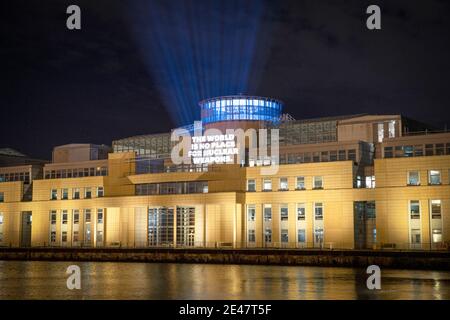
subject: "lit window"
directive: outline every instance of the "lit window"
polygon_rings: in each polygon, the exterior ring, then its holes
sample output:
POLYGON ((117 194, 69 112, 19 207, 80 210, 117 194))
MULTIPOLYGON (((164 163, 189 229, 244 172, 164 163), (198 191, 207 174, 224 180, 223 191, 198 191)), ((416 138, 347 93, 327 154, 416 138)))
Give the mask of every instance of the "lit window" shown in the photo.
POLYGON ((265 243, 271 243, 272 241, 272 230, 269 228, 265 228, 265 243))
POLYGON ((411 200, 410 203, 410 218, 413 219, 420 219, 420 202, 417 200, 411 200))
POLYGON ((272 210, 271 205, 264 205, 264 221, 266 221, 267 222, 272 220, 272 210))
POLYGON ((272 189, 272 182, 270 178, 268 179, 264 179, 263 182, 263 191, 271 191, 272 189))
POLYGON ((315 220, 323 220, 323 204, 321 203, 315 203, 314 208, 314 212, 315 220))
POLYGON ((440 229, 433 229, 432 232, 432 239, 433 243, 437 243, 442 242, 442 230, 440 229))
POLYGON ((304 190, 305 188, 305 177, 301 176, 299 176, 298 178, 297 176, 296 183, 296 189, 299 190, 304 190))
POLYGON ((297 205, 297 220, 300 221, 305 220, 305 205, 304 203, 300 203, 298 204, 297 205))
POLYGON ((410 185, 415 186, 420 185, 420 176, 419 171, 409 171, 408 174, 408 185, 410 185))
POLYGON ((3 215, 4 214, 0 213, 0 225, 3 224, 3 215))
POLYGON ((429 184, 432 185, 440 185, 441 183, 441 176, 440 171, 436 170, 430 170, 429 173, 429 184))
POLYGON ((248 205, 247 216, 249 222, 251 222, 255 221, 256 215, 256 210, 255 205, 248 205))
POLYGON ((247 191, 252 192, 256 191, 256 183, 255 179, 250 179, 248 180, 247 181, 247 191))
POLYGON ((389 122, 389 138, 395 138, 395 127, 396 121, 394 120, 389 122))
POLYGON ((288 178, 284 177, 282 178, 280 178, 280 190, 284 191, 288 190, 288 178))
POLYGON ((384 134, 384 125, 383 123, 379 123, 377 126, 378 137, 378 141, 379 143, 383 142, 384 134))
POLYGON ((323 187, 323 177, 321 176, 315 176, 313 180, 313 188, 316 189, 322 189, 323 187))

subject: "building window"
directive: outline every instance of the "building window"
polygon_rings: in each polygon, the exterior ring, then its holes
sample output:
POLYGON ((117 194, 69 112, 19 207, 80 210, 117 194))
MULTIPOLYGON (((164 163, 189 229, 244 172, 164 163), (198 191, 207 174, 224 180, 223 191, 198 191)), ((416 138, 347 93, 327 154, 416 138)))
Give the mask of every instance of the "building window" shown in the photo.
POLYGON ((288 207, 286 203, 285 205, 281 205, 280 210, 280 220, 283 221, 288 221, 288 207))
POLYGON ((68 198, 68 190, 67 188, 63 188, 61 191, 61 199, 63 200, 67 200, 68 198))
POLYGON ((104 231, 101 230, 97 231, 97 235, 96 240, 98 242, 103 242, 103 232, 104 231))
POLYGON ((297 232, 297 241, 300 243, 305 243, 306 241, 306 233, 304 229, 298 229, 297 232))
POLYGON ((51 195, 50 199, 53 200, 57 200, 57 189, 51 189, 51 195))
POLYGON ((68 215, 67 210, 63 210, 62 213, 62 224, 67 224, 68 220, 68 215))
POLYGON ((2 192, 0 192, 0 202, 4 202, 4 193, 2 192))
POLYGON ((284 177, 282 178, 280 178, 279 186, 279 190, 282 191, 287 191, 288 189, 288 178, 284 177))
POLYGON ((300 176, 296 178, 296 190, 304 190, 305 188, 305 178, 304 176, 300 176))
POLYGON ((288 243, 288 229, 281 229, 281 243, 288 243))
POLYGON ((330 151, 330 161, 336 161, 338 160, 337 151, 330 151))
POLYGON ((249 231, 248 229, 248 242, 251 242, 252 243, 256 241, 255 229, 254 231, 254 229, 250 229, 249 231))
POLYGON ((102 224, 104 219, 103 218, 103 209, 97 209, 97 222, 98 224, 102 224))
POLYGON ((410 218, 413 219, 420 219, 420 202, 417 200, 411 200, 410 203, 410 218))
POLYGON ((297 220, 300 221, 301 221, 305 220, 305 212, 306 212, 305 208, 305 204, 304 203, 300 203, 298 204, 297 205, 297 220))
POLYGON ((323 177, 321 176, 315 176, 313 179, 313 189, 323 189, 323 177))
POLYGON ((323 220, 323 204, 321 203, 315 203, 314 208, 315 221, 316 220, 323 220))
POLYGON ((271 243, 272 241, 272 230, 270 228, 266 228, 265 231, 264 237, 265 243, 271 243))
POLYGON ((91 221, 91 210, 89 209, 85 209, 84 211, 84 215, 85 221, 86 223, 90 223, 91 221))
POLYGON ((393 158, 393 147, 385 147, 384 150, 384 157, 387 158, 393 158))
POLYGON ((440 185, 441 183, 441 174, 439 170, 430 170, 429 173, 429 184, 432 185, 440 185))
POLYGON ((442 242, 442 230, 440 229, 433 229, 432 232, 432 239, 433 243, 437 243, 442 242))
POLYGON ((87 199, 93 198, 92 197, 92 189, 90 187, 86 187, 85 190, 84 198, 87 199))
POLYGON ((73 191, 73 195, 72 199, 80 199, 80 189, 78 188, 74 188, 73 191))
POLYGON ((247 211, 247 215, 248 221, 252 222, 255 221, 256 215, 256 210, 255 205, 248 205, 247 211))
POLYGON ((272 220, 272 210, 271 205, 264 205, 264 221, 266 221, 267 222, 272 220))
POLYGON ((50 216, 51 224, 54 225, 56 224, 57 215, 56 210, 52 210, 50 213, 50 216))
POLYGON ((271 191, 272 189, 272 183, 271 179, 263 179, 263 191, 271 191))
POLYGON ((338 153, 338 159, 339 161, 343 161, 347 160, 346 155, 346 150, 339 150, 338 153))
POLYGON ((389 138, 395 138, 395 126, 396 122, 394 119, 393 121, 389 121, 388 128, 388 134, 389 138))
POLYGON ((384 134, 384 123, 378 123, 377 126, 377 131, 378 143, 379 143, 383 142, 384 134))
POLYGON ((247 191, 250 192, 255 192, 256 190, 256 183, 255 179, 251 179, 247 180, 247 191))
POLYGON ((375 188, 376 186, 376 181, 375 176, 366 176, 365 179, 365 187, 368 188, 375 188))
POLYGON ((441 219, 441 200, 431 200, 431 213, 432 219, 441 219))
POLYGON ((73 210, 73 224, 79 224, 79 210, 73 210))
POLYGON ((412 186, 416 186, 420 185, 420 176, 419 171, 409 171, 408 174, 408 185, 412 186))
POLYGON ((63 242, 67 242, 67 231, 63 231, 62 234, 61 241, 63 242))
POLYGON ((51 235, 50 239, 51 243, 55 243, 56 241, 56 231, 52 231, 51 234, 51 235))
POLYGON ((348 150, 348 160, 356 161, 356 150, 354 149, 350 149, 352 150, 348 150))
POLYGON ((97 197, 103 197, 104 195, 104 187, 97 187, 97 197))
POLYGON ((79 233, 78 231, 74 231, 73 234, 73 242, 78 242, 79 240, 79 233))
POLYGON ((403 150, 404 152, 404 157, 413 157, 414 155, 414 150, 413 146, 404 146, 403 150))

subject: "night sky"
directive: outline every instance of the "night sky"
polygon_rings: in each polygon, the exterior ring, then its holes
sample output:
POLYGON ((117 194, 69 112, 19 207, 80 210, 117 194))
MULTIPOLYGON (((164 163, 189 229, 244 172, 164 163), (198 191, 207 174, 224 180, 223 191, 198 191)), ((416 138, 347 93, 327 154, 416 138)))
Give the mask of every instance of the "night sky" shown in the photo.
MULTIPOLYGON (((441 127, 450 126, 450 1, 429 0, 425 1, 317 1, 236 1, 234 12, 241 12, 240 21, 253 21, 257 27, 253 38, 242 22, 237 23, 235 32, 223 31, 205 33, 202 45, 232 39, 235 35, 255 40, 253 51, 228 51, 222 55, 199 55, 198 50, 212 52, 190 42, 179 23, 186 11, 191 13, 184 21, 192 29, 209 29, 207 17, 216 17, 226 5, 219 2, 211 13, 209 1, 164 1, 171 4, 168 8, 156 1, 125 1, 105 0, 71 1, 55 0, 35 1, 2 0, 0 6, 1 115, 0 147, 11 147, 33 157, 50 158, 53 145, 84 142, 111 144, 112 140, 140 134, 165 132, 199 116, 193 97, 208 98, 210 93, 229 94, 234 87, 228 72, 235 72, 237 80, 242 70, 250 70, 244 93, 278 98, 285 103, 285 111, 298 119, 358 113, 400 114, 441 127), (366 28, 366 9, 369 4, 380 5, 382 13, 382 30, 371 31, 366 28), (81 31, 71 31, 66 28, 66 7, 74 3, 81 7, 81 31), (187 49, 174 56, 167 53, 173 40, 182 38, 187 49), (188 65, 190 60, 177 61, 187 56, 196 63, 195 76, 186 78, 185 69, 176 67, 188 65), (175 59, 171 69, 171 83, 162 80, 167 74, 167 62, 175 59), (186 101, 177 103, 171 98, 193 92, 186 101), (154 33, 158 20, 176 22, 173 28, 161 23, 154 33), (231 64, 231 55, 238 64, 231 64), (179 86, 169 85, 179 80, 179 86), (198 25, 193 17, 202 20, 198 25)), ((226 26, 235 25, 225 16, 231 13, 227 6, 223 19, 226 26)))

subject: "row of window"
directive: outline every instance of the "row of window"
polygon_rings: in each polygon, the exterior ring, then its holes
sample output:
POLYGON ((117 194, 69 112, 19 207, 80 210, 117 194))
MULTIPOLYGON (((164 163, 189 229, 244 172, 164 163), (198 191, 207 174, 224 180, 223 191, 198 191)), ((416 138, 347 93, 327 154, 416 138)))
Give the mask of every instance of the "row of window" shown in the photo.
MULTIPOLYGON (((442 205, 441 200, 430 200, 430 208, 431 218, 434 219, 441 219, 442 217, 442 205)), ((413 219, 420 219, 420 201, 418 200, 410 200, 409 208, 410 212, 410 218, 413 219)))
MULTIPOLYGON (((441 185, 442 183, 442 179, 441 170, 429 170, 428 173, 428 185, 441 185)), ((408 171, 407 184, 411 186, 417 186, 421 184, 420 173, 417 169, 412 171, 408 171)), ((449 180, 450 178, 450 169, 449 171, 449 180)))
MULTIPOLYGON (((278 191, 289 191, 288 177, 279 177, 279 186, 278 191)), ((314 176, 313 179, 312 189, 323 189, 323 176, 314 176)), ((272 191, 272 178, 262 178, 262 191, 272 191)), ((296 179, 296 190, 306 190, 305 180, 305 176, 297 176, 296 179)), ((247 179, 247 192, 256 192, 256 179, 247 179)))
POLYGON ((282 164, 308 163, 313 162, 323 162, 344 161, 348 160, 357 161, 356 156, 356 152, 355 148, 350 150, 339 150, 329 151, 313 152, 297 153, 281 154, 279 163, 282 164))
MULTIPOLYGON (((79 224, 80 220, 80 210, 78 209, 73 209, 72 211, 72 215, 73 219, 72 222, 74 225, 79 224)), ((63 209, 62 211, 61 209, 61 224, 64 225, 68 223, 68 210, 63 209)), ((92 209, 84 209, 84 223, 90 223, 91 221, 91 215, 92 209)), ((56 225, 57 219, 57 210, 51 210, 50 213, 50 224, 52 225, 56 225)), ((100 209, 97 209, 97 223, 99 224, 103 223, 104 219, 104 215, 103 214, 104 212, 102 208, 98 208, 100 209)))
POLYGON ((27 184, 31 183, 30 182, 30 172, 14 172, 12 173, 0 173, 0 182, 20 181, 22 181, 27 184))
MULTIPOLYGON (((305 220, 306 214, 306 203, 298 203, 296 206, 296 220, 301 221, 305 220)), ((314 205, 314 220, 323 220, 323 203, 317 201, 314 205)), ((272 204, 263 204, 263 218, 265 222, 272 221, 272 204)), ((256 221, 256 205, 250 204, 247 207, 247 221, 252 222, 256 221)), ((288 204, 280 204, 280 221, 289 221, 289 213, 288 204)))
POLYGON ((137 184, 136 187, 136 195, 153 195, 176 194, 181 194, 204 193, 208 193, 208 181, 191 181, 189 182, 173 182, 159 183, 137 184))
POLYGON ((88 168, 61 169, 55 170, 45 170, 44 177, 46 179, 72 178, 84 177, 101 176, 108 176, 108 171, 107 167, 90 167, 88 168))
MULTIPOLYGON (((96 197, 103 197, 104 195, 104 189, 103 185, 98 187, 72 188, 72 195, 71 199, 81 199, 81 191, 83 188, 83 197, 84 199, 88 199, 92 198, 93 192, 94 189, 95 191, 96 197)), ((51 189, 50 198, 50 200, 58 200, 59 195, 61 200, 68 200, 69 198, 69 188, 63 188, 60 190, 60 194, 58 194, 58 189, 51 189)))
POLYGON ((399 146, 391 147, 393 146, 384 147, 384 158, 405 157, 432 156, 435 155, 450 155, 450 143, 440 143, 436 144, 415 145, 399 146))

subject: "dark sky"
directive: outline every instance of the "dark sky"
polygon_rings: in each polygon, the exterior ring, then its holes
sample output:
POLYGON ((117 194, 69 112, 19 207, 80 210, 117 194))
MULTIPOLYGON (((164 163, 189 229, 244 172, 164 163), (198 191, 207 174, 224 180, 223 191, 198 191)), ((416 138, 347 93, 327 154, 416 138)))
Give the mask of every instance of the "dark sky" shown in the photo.
MULTIPOLYGON (((50 158, 52 146, 66 143, 85 142, 111 144, 111 140, 139 134, 166 132, 179 124, 170 114, 170 106, 161 94, 161 82, 149 68, 149 64, 133 29, 134 15, 142 2, 133 2, 134 10, 130 10, 130 1, 100 0, 79 1, 47 0, 2 0, 0 6, 0 52, 1 70, 0 103, 2 111, 0 131, 0 147, 11 147, 34 157, 50 158), (66 9, 69 4, 78 4, 82 11, 82 31, 70 31, 66 29, 66 9)), ((439 126, 450 125, 450 33, 450 1, 438 0, 416 1, 348 1, 261 1, 264 10, 259 31, 256 58, 261 61, 257 78, 251 79, 251 92, 246 93, 278 98, 285 102, 285 110, 297 119, 354 113, 401 114, 439 126), (365 27, 366 9, 369 4, 379 4, 382 12, 382 30, 370 31, 365 27)), ((204 5, 201 0, 188 2, 191 8, 204 5)))

